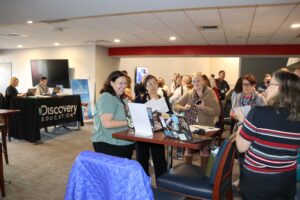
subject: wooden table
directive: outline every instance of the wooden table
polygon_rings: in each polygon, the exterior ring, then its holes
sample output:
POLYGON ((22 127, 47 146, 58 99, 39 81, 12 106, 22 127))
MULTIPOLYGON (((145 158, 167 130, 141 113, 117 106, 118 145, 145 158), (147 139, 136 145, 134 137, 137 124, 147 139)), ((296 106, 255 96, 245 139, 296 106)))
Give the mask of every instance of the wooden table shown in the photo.
MULTIPOLYGON (((169 170, 172 166, 172 155, 173 147, 180 147, 198 150, 209 142, 210 142, 210 140, 206 140, 202 142, 194 144, 167 137, 164 135, 163 131, 155 132, 153 133, 153 137, 146 137, 140 136, 135 134, 134 129, 130 129, 128 130, 112 134, 113 137, 115 138, 134 141, 145 142, 157 144, 166 145, 167 147, 167 167, 169 170)), ((198 136, 198 137, 206 139, 207 138, 213 137, 216 135, 217 131, 209 131, 211 132, 207 132, 204 136, 198 136)))

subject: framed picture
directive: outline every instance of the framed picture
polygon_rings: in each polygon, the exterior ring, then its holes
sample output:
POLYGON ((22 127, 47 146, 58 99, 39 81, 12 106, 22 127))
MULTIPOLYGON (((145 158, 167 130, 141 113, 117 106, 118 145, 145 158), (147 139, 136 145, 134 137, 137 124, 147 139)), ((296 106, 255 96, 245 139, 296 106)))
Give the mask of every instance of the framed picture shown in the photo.
POLYGON ((136 67, 135 74, 135 83, 137 84, 141 83, 143 76, 146 76, 144 75, 148 74, 148 69, 144 67, 136 67))

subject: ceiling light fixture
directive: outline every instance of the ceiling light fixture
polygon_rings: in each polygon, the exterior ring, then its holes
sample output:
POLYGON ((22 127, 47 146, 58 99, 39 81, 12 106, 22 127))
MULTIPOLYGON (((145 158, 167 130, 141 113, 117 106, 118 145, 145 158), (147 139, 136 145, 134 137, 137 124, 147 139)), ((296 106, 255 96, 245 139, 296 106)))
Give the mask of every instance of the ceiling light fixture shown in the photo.
POLYGON ((174 41, 176 40, 176 37, 175 36, 171 36, 170 35, 169 40, 174 41))
POLYGON ((120 43, 120 39, 114 39, 115 44, 116 43, 120 43))
POLYGON ((55 41, 54 46, 59 46, 61 44, 57 42, 56 43, 55 41))
POLYGON ((32 20, 28 20, 27 23, 28 24, 33 24, 33 21, 32 20))
POLYGON ((300 28, 300 24, 298 23, 294 23, 296 24, 292 24, 291 27, 291 28, 295 29, 300 28))
POLYGON ((18 48, 23 48, 23 45, 17 45, 18 48))

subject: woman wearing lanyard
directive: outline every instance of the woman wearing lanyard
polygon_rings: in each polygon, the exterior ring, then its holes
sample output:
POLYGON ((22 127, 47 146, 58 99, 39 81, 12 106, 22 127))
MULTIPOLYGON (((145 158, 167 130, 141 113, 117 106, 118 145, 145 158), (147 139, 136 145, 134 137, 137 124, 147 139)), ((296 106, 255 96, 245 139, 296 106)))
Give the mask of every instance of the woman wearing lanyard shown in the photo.
POLYGON ((95 105, 94 122, 94 127, 92 136, 92 140, 94 148, 96 152, 104 153, 109 155, 127 158, 131 159, 134 147, 134 143, 130 141, 112 138, 112 134, 118 132, 128 129, 126 113, 127 111, 124 92, 127 87, 127 76, 123 72, 119 71, 115 71, 110 74, 106 80, 102 89, 100 92, 101 94, 95 105))
MULTIPOLYGON (((149 166, 150 150, 152 156, 155 172, 155 177, 157 178, 161 175, 167 171, 167 165, 165 155, 165 150, 164 145, 156 144, 152 144, 144 142, 137 142, 136 146, 137 160, 141 165, 148 176, 149 174, 149 166)), ((161 98, 157 93, 158 87, 158 83, 157 78, 152 75, 148 75, 144 80, 144 84, 147 90, 147 92, 136 97, 135 101, 133 102, 140 103, 145 103, 150 100, 153 100, 161 98)), ((167 98, 165 98, 167 104, 170 110, 169 102, 167 98)))
MULTIPOLYGON (((203 78, 202 73, 199 72, 192 75, 192 81, 193 89, 184 94, 178 101, 173 104, 173 110, 178 113, 183 113, 185 116, 189 125, 196 124, 210 126, 214 126, 217 118, 220 113, 220 106, 216 95, 214 91, 210 88, 203 84, 203 78)), ((206 164, 209 156, 209 147, 207 146, 201 150, 201 161, 204 165, 203 167, 204 169, 206 164)), ((192 163, 192 157, 191 150, 185 152, 185 162, 192 163)))

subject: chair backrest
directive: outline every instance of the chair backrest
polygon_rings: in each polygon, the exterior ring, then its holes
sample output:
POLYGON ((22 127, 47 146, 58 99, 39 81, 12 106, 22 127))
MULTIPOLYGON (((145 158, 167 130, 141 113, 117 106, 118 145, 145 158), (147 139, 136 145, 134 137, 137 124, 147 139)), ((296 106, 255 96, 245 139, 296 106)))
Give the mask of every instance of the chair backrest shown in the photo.
POLYGON ((89 151, 84 151, 78 155, 73 165, 70 173, 65 195, 65 200, 103 199, 120 200, 135 199, 148 200, 153 199, 153 193, 152 193, 150 177, 146 175, 140 164, 136 161, 127 159, 89 151))
POLYGON ((232 174, 234 159, 236 152, 235 138, 235 134, 234 134, 228 138, 226 143, 222 145, 226 146, 222 155, 220 154, 221 158, 219 163, 218 164, 214 181, 213 192, 213 199, 223 199, 224 196, 226 191, 232 187, 232 174))
POLYGON ((5 99, 2 93, 0 93, 0 109, 4 109, 5 105, 5 99))

